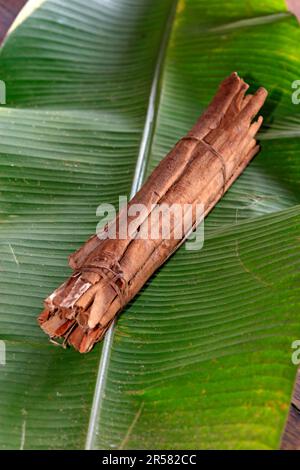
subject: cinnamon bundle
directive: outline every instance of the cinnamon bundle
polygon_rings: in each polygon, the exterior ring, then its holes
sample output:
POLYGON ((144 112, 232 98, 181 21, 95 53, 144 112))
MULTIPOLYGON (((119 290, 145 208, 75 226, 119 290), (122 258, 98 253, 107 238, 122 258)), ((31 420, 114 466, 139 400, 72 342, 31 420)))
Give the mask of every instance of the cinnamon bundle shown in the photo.
MULTIPOLYGON (((121 229, 121 212, 115 221, 116 239, 104 238, 109 232, 109 226, 105 227, 101 236, 95 234, 77 251, 69 259, 69 263, 74 272, 72 276, 52 293, 45 301, 45 308, 39 317, 39 322, 43 330, 52 338, 63 338, 64 344, 71 344, 82 353, 90 351, 96 342, 101 340, 114 318, 139 291, 149 278, 183 242, 188 234, 199 221, 196 216, 197 204, 202 203, 204 210, 203 217, 207 215, 259 150, 255 137, 262 123, 262 117, 251 123, 265 101, 268 92, 262 87, 253 95, 245 95, 248 85, 234 73, 222 82, 214 99, 189 133, 179 141, 154 170, 140 190, 127 205, 127 215, 134 204, 142 204, 145 209, 139 217, 128 215, 127 223, 134 229, 123 238, 118 236, 121 229), (192 206, 192 215, 189 223, 180 239, 174 237, 164 238, 158 226, 158 237, 144 239, 139 236, 141 232, 149 233, 149 222, 157 204, 179 204, 192 206)), ((172 234, 176 228, 176 221, 172 218, 170 227, 172 234)))

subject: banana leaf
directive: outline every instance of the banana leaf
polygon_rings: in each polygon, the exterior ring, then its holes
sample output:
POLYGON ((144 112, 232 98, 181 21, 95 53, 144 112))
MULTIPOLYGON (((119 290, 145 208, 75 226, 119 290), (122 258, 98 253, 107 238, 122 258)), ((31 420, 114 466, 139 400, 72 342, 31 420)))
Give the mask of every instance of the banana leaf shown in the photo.
POLYGON ((0 79, 6 83, 6 105, 0 107, 0 338, 6 346, 6 365, 0 365, 0 448, 7 449, 212 449, 278 449, 288 412, 296 369, 291 359, 293 341, 299 339, 300 313, 299 288, 300 230, 300 125, 299 106, 292 104, 293 82, 298 79, 300 30, 296 19, 288 12, 284 0, 210 0, 89 0, 32 0, 18 18, 0 52, 0 79), (184 245, 158 272, 126 310, 103 344, 86 355, 53 346, 35 322, 44 298, 70 274, 66 257, 97 229, 96 208, 101 203, 117 204, 119 195, 132 195, 145 177, 181 135, 189 129, 210 100, 219 82, 234 70, 251 83, 253 90, 262 84, 271 92, 263 111, 265 123, 260 136, 262 151, 205 221, 205 244, 201 251, 186 251, 184 245))

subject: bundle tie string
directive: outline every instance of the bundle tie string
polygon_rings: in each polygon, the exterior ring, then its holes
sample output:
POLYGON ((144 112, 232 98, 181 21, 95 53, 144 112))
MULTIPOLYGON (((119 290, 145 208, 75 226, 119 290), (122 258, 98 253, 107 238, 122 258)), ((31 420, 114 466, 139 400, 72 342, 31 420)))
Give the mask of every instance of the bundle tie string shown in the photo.
POLYGON ((80 269, 75 271, 73 275, 75 276, 82 273, 89 272, 96 273, 106 280, 116 293, 120 300, 121 308, 125 306, 126 302, 127 282, 125 279, 118 263, 111 267, 107 264, 103 262, 98 263, 97 261, 103 261, 101 258, 95 258, 92 263, 97 262, 97 265, 83 265, 80 269), (107 270, 114 276, 112 278, 108 276, 107 270), (118 279, 121 283, 120 288, 117 284, 118 279))

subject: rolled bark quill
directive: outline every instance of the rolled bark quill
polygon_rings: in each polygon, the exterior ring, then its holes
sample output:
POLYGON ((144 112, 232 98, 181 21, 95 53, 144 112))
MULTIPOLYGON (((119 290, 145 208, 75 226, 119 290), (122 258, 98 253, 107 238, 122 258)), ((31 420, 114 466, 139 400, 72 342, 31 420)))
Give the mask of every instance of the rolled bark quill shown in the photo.
MULTIPOLYGON (((139 217, 128 215, 127 223, 134 227, 134 231, 122 238, 117 236, 121 226, 121 212, 116 219, 117 234, 114 239, 96 235, 92 237, 77 251, 69 259, 70 267, 74 270, 73 275, 50 295, 45 301, 45 308, 39 317, 40 326, 53 339, 62 337, 64 345, 70 344, 82 353, 90 351, 96 342, 100 341, 116 316, 139 291, 150 277, 186 239, 187 233, 191 231, 198 222, 195 209, 200 202, 204 207, 203 217, 207 215, 260 149, 255 137, 262 123, 262 117, 252 122, 268 95, 265 89, 260 87, 254 95, 245 95, 248 86, 235 72, 222 82, 214 99, 189 133, 181 139, 153 171, 143 186, 127 205, 126 214, 130 214, 130 208, 135 204, 142 204, 145 209, 139 217), (174 237, 165 239, 159 230, 159 237, 144 239, 139 238, 140 231, 147 230, 149 219, 153 213, 155 206, 163 204, 187 204, 192 207, 192 215, 190 225, 180 240, 174 237)), ((171 220, 171 232, 175 230, 176 222, 171 220)), ((108 232, 110 227, 106 226, 102 232, 108 232)))

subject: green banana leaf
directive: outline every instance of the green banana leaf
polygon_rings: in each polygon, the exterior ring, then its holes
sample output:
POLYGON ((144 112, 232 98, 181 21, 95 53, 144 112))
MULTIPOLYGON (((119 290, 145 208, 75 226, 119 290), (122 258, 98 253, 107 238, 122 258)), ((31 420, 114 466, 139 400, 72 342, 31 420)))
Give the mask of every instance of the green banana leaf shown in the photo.
POLYGON ((300 253, 300 139, 300 107, 292 104, 292 82, 300 77, 300 28, 295 18, 287 12, 284 0, 209 0, 72 0, 30 1, 28 11, 10 33, 0 53, 0 79, 6 82, 8 104, 0 107, 0 309, 0 338, 6 345, 6 366, 0 366, 0 449, 152 449, 228 449, 278 449, 288 410, 297 367, 291 362, 292 342, 300 337, 299 265, 300 253), (66 257, 96 230, 96 207, 103 202, 117 204, 119 195, 133 194, 144 178, 182 134, 188 130, 211 99, 220 81, 234 70, 251 83, 253 90, 261 84, 271 92, 262 112, 266 120, 260 136, 262 151, 205 221, 205 244, 201 251, 186 251, 184 246, 158 272, 126 310, 104 342, 87 355, 53 346, 35 322, 44 298, 70 274, 66 257))

